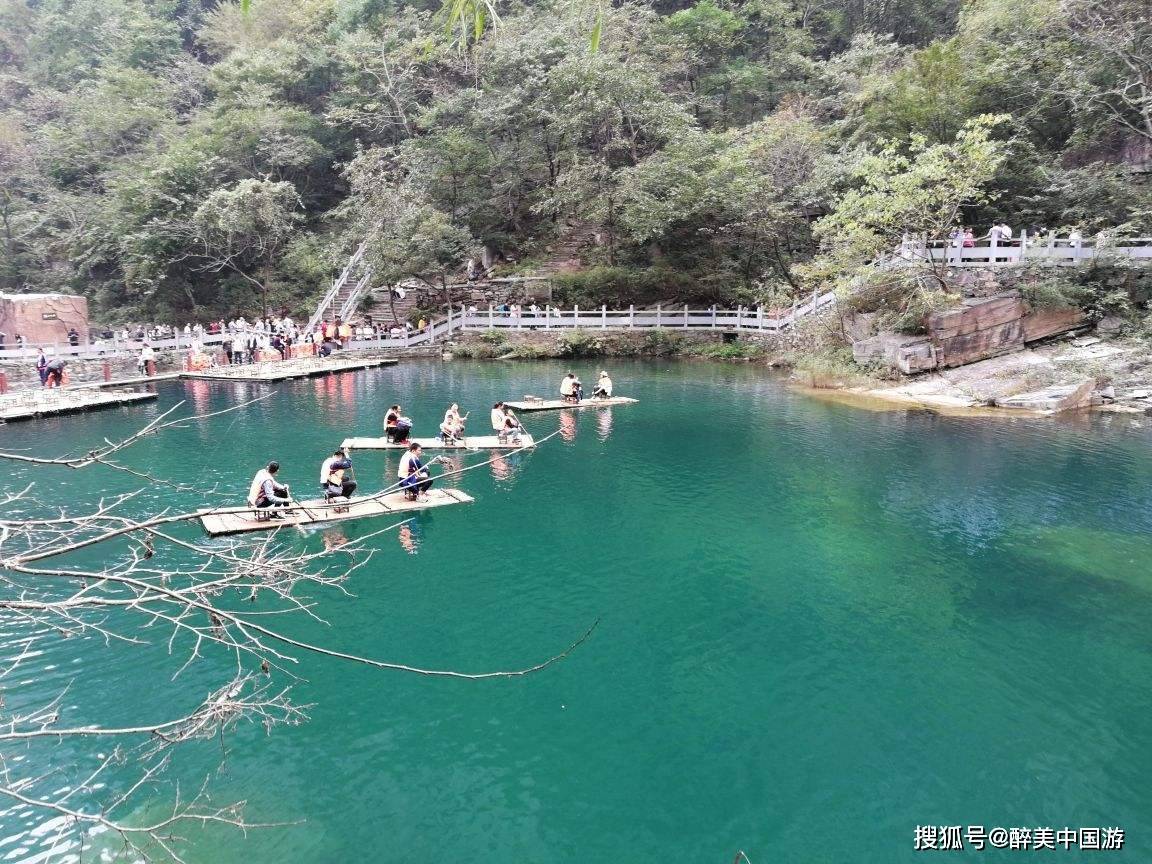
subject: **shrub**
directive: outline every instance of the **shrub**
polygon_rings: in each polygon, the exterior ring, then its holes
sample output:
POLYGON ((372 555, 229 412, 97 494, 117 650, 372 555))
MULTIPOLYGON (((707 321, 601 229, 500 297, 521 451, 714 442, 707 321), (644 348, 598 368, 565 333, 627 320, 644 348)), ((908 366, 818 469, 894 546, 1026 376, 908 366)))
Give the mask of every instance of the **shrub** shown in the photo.
POLYGON ((600 343, 586 331, 575 329, 560 336, 557 342, 557 349, 559 356, 578 358, 592 356, 599 353, 600 343))

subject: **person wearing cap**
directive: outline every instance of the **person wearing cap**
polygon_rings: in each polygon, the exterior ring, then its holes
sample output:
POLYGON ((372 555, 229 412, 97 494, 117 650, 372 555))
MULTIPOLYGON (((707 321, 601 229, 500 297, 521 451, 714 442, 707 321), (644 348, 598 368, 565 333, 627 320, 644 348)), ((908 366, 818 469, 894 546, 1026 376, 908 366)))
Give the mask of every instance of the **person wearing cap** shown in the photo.
MULTIPOLYGON (((280 484, 274 479, 280 468, 278 461, 270 461, 267 466, 256 473, 251 484, 248 499, 248 505, 258 509, 285 507, 289 506, 290 500, 290 491, 288 486, 280 484)), ((283 518, 281 514, 271 513, 276 518, 283 518)))
POLYGON ((594 389, 592 394, 593 398, 611 398, 613 386, 611 379, 606 371, 600 371, 599 378, 597 384, 594 389))

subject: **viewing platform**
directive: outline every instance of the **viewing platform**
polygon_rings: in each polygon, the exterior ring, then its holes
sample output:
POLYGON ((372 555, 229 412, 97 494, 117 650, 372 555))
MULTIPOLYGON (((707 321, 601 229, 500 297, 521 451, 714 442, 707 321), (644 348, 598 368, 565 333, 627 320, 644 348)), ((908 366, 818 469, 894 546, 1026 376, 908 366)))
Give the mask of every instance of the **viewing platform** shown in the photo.
POLYGON ((355 360, 311 357, 278 361, 268 361, 252 364, 223 366, 202 370, 180 372, 180 378, 193 379, 246 382, 275 382, 290 379, 315 377, 362 370, 397 364, 397 360, 389 358, 360 358, 355 360))
POLYGON ((65 388, 26 390, 0 396, 0 421, 5 422, 19 421, 138 403, 157 399, 157 393, 65 388))

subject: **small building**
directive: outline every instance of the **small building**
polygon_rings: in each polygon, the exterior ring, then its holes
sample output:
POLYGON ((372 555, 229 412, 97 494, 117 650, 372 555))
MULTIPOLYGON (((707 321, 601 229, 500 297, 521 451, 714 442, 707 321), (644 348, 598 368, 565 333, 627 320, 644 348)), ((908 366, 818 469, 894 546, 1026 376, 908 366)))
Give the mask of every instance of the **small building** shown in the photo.
POLYGON ((22 294, 0 293, 0 332, 5 334, 4 347, 13 347, 16 343, 16 335, 22 336, 26 345, 51 344, 64 345, 68 343, 69 329, 75 329, 80 336, 80 344, 88 344, 88 306, 86 298, 76 295, 52 293, 34 293, 22 294))

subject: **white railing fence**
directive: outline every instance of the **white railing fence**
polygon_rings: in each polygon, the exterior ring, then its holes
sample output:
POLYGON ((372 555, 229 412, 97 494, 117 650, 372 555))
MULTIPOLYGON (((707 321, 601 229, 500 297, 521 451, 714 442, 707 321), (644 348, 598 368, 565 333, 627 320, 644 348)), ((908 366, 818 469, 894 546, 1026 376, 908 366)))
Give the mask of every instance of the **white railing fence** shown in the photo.
MULTIPOLYGON (((753 334, 785 330, 801 318, 829 307, 837 301, 834 292, 826 292, 802 304, 797 302, 790 310, 766 310, 761 307, 739 307, 735 310, 718 308, 698 309, 659 306, 654 309, 611 310, 604 306, 597 309, 561 309, 548 306, 533 313, 524 309, 516 313, 499 310, 492 306, 475 312, 454 310, 444 319, 438 320, 423 329, 395 337, 351 341, 345 350, 401 349, 438 344, 455 332, 488 330, 635 329, 667 328, 700 330, 713 329, 753 334)), ((52 356, 97 359, 101 357, 122 357, 138 354, 142 343, 138 340, 113 339, 87 345, 73 346, 66 344, 25 345, 21 348, 7 347, 0 351, 0 359, 26 360, 33 362, 39 346, 52 356)), ((157 352, 186 351, 194 341, 206 347, 219 347, 225 340, 241 338, 227 334, 206 334, 199 337, 180 334, 173 338, 148 340, 157 352)))
POLYGON ((973 246, 956 245, 949 241, 934 241, 906 240, 894 251, 893 264, 903 260, 929 259, 956 267, 991 267, 1020 264, 1024 262, 1046 262, 1061 265, 1074 265, 1093 259, 1111 256, 1130 259, 1152 259, 1152 238, 1103 238, 1083 239, 1061 238, 1052 233, 1041 235, 1029 235, 1026 231, 1011 240, 988 239, 979 241, 973 246))

